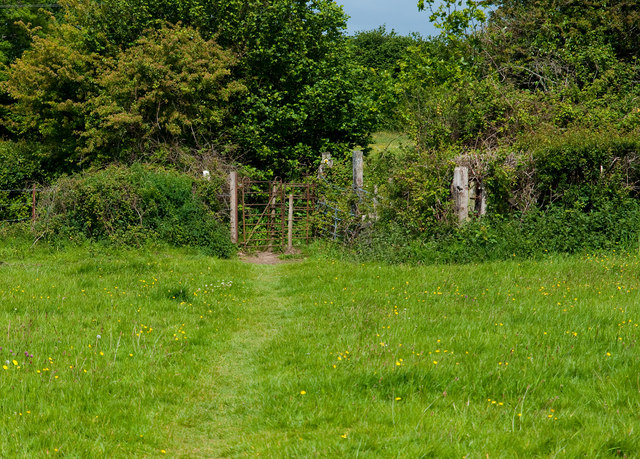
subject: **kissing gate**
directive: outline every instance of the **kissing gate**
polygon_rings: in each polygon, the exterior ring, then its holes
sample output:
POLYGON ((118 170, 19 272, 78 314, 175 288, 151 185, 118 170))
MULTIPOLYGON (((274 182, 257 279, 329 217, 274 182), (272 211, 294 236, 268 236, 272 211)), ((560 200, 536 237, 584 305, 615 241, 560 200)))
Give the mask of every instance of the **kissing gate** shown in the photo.
POLYGON ((230 207, 231 241, 247 248, 255 248, 264 250, 283 249, 291 250, 295 241, 308 241, 314 236, 311 219, 315 204, 316 189, 313 183, 285 183, 279 180, 269 181, 259 181, 243 178, 238 182, 237 172, 230 172, 230 207))

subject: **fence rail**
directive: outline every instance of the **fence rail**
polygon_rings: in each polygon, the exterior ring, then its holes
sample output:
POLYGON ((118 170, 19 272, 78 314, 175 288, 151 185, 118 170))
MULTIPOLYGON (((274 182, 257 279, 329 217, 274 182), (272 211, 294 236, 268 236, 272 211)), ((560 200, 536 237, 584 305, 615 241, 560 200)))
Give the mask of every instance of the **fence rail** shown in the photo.
POLYGON ((274 181, 256 181, 245 178, 238 182, 237 190, 238 194, 239 232, 238 242, 245 247, 271 249, 275 247, 291 249, 294 240, 308 242, 313 236, 312 225, 310 218, 314 207, 315 195, 314 185, 307 183, 285 183, 278 180, 274 181))

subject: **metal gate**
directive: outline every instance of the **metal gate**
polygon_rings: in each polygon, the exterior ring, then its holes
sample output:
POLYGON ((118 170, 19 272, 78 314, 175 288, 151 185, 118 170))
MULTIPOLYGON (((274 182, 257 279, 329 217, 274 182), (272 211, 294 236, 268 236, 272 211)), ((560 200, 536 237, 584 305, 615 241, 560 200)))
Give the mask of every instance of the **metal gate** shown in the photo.
POLYGON ((263 250, 280 250, 289 249, 297 242, 307 242, 313 238, 312 215, 315 207, 316 195, 316 188, 314 184, 308 183, 285 183, 279 180, 271 181, 257 181, 246 178, 242 178, 237 185, 238 225, 238 244, 245 247, 263 250))

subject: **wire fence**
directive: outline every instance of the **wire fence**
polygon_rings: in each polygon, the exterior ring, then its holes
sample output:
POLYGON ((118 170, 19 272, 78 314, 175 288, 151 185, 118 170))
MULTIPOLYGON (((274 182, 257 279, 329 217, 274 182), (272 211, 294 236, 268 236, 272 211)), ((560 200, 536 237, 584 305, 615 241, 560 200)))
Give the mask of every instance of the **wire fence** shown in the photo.
POLYGON ((348 242, 354 239, 362 230, 370 225, 377 217, 377 199, 375 195, 360 187, 340 187, 321 178, 318 192, 320 197, 316 205, 316 232, 319 237, 348 242))
MULTIPOLYGON (((295 241, 308 242, 315 238, 350 241, 377 218, 377 204, 379 198, 369 191, 362 188, 335 185, 322 177, 318 182, 310 183, 257 182, 244 179, 240 185, 239 194, 240 244, 248 246, 260 247, 285 246, 287 239, 287 225, 290 195, 292 200, 292 236, 295 241)), ((57 189, 53 187, 41 187, 36 186, 29 188, 12 188, 0 189, 0 224, 35 221, 44 216, 43 212, 57 189)), ((222 203, 223 213, 229 208, 229 190, 221 189, 217 196, 222 203)))
POLYGON ((0 223, 11 223, 27 221, 34 221, 36 217, 36 207, 39 196, 44 192, 50 191, 50 188, 39 188, 35 186, 31 188, 14 188, 0 189, 0 223))

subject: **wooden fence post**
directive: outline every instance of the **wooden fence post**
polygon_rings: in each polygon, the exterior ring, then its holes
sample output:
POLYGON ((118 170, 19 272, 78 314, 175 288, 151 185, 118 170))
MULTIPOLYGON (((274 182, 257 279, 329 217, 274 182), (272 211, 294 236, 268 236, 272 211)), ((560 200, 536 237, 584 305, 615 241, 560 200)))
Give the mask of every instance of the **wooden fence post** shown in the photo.
POLYGON ((34 183, 32 191, 32 224, 35 224, 36 216, 36 186, 34 183))
POLYGON ((469 189, 468 168, 463 166, 461 167, 456 167, 454 171, 454 175, 451 187, 452 196, 455 204, 455 211, 458 218, 458 222, 461 223, 468 219, 469 211, 469 189))
POLYGON ((333 167, 333 161, 329 152, 325 152, 321 153, 322 156, 320 165, 318 169, 318 178, 324 178, 325 168, 329 169, 333 167))
MULTIPOLYGON (((278 186, 274 183, 271 187, 270 193, 269 204, 268 205, 270 209, 270 217, 267 225, 268 241, 267 251, 271 252, 273 248, 273 241, 275 233, 275 226, 276 208, 277 194, 279 191, 278 186)), ((284 228, 282 228, 280 235, 280 241, 282 241, 284 228)))
POLYGON ((363 188, 363 152, 359 150, 353 150, 353 188, 357 190, 363 188))
POLYGON ((482 185, 478 185, 477 190, 477 195, 479 195, 479 203, 477 202, 476 207, 477 213, 478 211, 479 216, 485 216, 486 214, 487 207, 486 190, 484 186, 482 185))
POLYGON ((293 248, 293 212, 294 208, 293 203, 293 194, 289 194, 288 199, 289 203, 288 210, 288 230, 287 245, 287 249, 290 253, 293 248))
MULTIPOLYGON (((352 158, 353 172, 353 189, 358 197, 360 198, 363 185, 363 152, 359 150, 354 150, 352 158)), ((352 212, 355 216, 359 216, 359 209, 357 201, 353 206, 352 212)))
POLYGON ((237 190, 237 171, 231 171, 229 176, 230 192, 230 232, 231 242, 237 245, 238 239, 238 213, 237 190))

